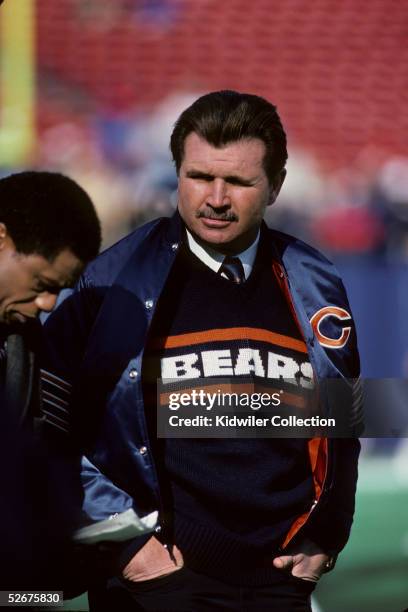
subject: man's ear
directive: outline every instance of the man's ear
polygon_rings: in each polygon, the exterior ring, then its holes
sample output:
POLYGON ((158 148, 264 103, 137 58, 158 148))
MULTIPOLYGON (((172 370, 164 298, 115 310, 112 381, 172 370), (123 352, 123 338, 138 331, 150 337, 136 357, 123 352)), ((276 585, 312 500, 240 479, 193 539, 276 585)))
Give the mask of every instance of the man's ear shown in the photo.
POLYGON ((268 203, 268 205, 272 205, 275 201, 278 196, 284 181, 287 173, 286 169, 283 169, 275 176, 271 185, 270 199, 268 203))
POLYGON ((4 223, 0 222, 0 249, 3 249, 5 245, 8 234, 7 229, 4 223))

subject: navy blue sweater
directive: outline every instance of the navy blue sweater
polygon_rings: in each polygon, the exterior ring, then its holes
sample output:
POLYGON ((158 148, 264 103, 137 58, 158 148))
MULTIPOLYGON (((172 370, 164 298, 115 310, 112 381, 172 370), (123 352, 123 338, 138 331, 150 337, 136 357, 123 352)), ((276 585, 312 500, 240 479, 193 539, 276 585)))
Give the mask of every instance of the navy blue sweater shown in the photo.
MULTIPOLYGON (((160 467, 160 474, 174 533, 174 540, 183 553, 187 565, 201 572, 246 584, 266 583, 278 579, 278 572, 272 568, 272 560, 289 529, 298 516, 310 508, 314 492, 306 439, 255 439, 170 439, 155 442, 156 461, 160 467)), ((172 366, 174 375, 183 374, 183 359, 192 364, 191 354, 198 356, 193 366, 205 374, 205 359, 208 365, 209 351, 228 350, 236 370, 244 372, 246 363, 249 375, 267 380, 269 375, 298 370, 296 374, 309 373, 310 365, 302 339, 281 291, 273 275, 268 250, 261 242, 253 272, 244 284, 238 286, 216 274, 184 247, 178 257, 158 306, 145 356, 144 375, 146 389, 151 388, 150 382, 172 366)), ((152 403, 147 400, 149 422, 154 439, 154 411, 152 403)))

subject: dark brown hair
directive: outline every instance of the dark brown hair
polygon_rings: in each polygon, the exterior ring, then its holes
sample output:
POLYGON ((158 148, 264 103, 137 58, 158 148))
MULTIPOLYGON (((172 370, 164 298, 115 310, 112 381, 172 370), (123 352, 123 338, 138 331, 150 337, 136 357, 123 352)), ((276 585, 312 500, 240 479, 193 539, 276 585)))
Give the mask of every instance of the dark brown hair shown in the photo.
POLYGON ((264 169, 271 184, 277 175, 285 166, 287 158, 286 135, 275 106, 263 98, 252 94, 240 93, 235 91, 225 90, 207 94, 199 98, 181 114, 176 122, 171 136, 170 147, 178 174, 184 155, 184 143, 186 138, 190 133, 194 132, 215 147, 220 147, 228 143, 250 138, 259 138, 265 143, 266 151, 264 162, 264 169))

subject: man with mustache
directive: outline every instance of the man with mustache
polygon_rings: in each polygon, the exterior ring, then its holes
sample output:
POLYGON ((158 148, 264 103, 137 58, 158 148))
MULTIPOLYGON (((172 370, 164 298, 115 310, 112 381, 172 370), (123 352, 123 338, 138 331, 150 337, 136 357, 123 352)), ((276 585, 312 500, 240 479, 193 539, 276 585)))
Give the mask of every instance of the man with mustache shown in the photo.
MULTIPOLYGON (((93 204, 84 190, 72 180, 58 173, 32 171, 15 174, 0 179, 0 399, 1 431, 0 449, 1 461, 0 480, 4 501, 0 514, 1 550, 1 588, 26 588, 45 587, 53 583, 51 575, 56 559, 47 557, 60 553, 69 525, 70 499, 64 499, 64 490, 58 482, 62 478, 65 490, 69 488, 68 477, 72 466, 67 469, 61 446, 48 447, 43 433, 44 417, 40 407, 39 366, 38 354, 42 348, 40 323, 37 319, 41 312, 50 312, 55 304, 60 290, 73 285, 89 261, 98 254, 101 238, 100 225, 93 204)), ((64 412, 54 418, 56 425, 63 426, 64 412)))
POLYGON ((188 390, 224 376, 239 384, 247 378, 281 385, 286 378, 296 394, 301 386, 310 390, 319 379, 357 377, 359 367, 354 328, 345 291, 332 265, 315 250, 296 239, 267 228, 263 221, 266 208, 274 203, 285 179, 287 154, 285 133, 275 107, 258 96, 223 90, 200 97, 179 116, 171 137, 171 148, 178 176, 178 209, 174 217, 148 223, 101 255, 88 269, 76 289, 48 321, 49 356, 47 368, 61 380, 61 397, 70 396, 73 432, 88 457, 84 471, 85 511, 91 520, 118 519, 131 509, 141 517, 158 513, 155 530, 133 538, 117 553, 115 569, 89 592, 90 610, 249 610, 310 611, 310 595, 322 573, 328 570, 347 541, 352 521, 359 445, 357 439, 177 438, 157 439, 156 427, 156 379, 174 380, 188 390))

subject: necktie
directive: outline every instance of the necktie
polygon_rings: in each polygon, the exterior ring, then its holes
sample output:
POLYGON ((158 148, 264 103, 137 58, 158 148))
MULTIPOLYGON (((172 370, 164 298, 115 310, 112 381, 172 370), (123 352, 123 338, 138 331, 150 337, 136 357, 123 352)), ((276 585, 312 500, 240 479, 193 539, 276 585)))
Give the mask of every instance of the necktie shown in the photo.
POLYGON ((241 284, 245 282, 245 276, 243 266, 239 258, 238 257, 226 256, 219 270, 220 274, 224 273, 228 279, 236 284, 241 284))

